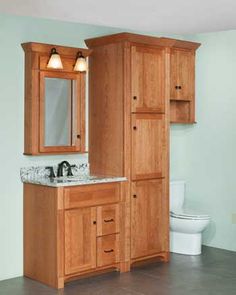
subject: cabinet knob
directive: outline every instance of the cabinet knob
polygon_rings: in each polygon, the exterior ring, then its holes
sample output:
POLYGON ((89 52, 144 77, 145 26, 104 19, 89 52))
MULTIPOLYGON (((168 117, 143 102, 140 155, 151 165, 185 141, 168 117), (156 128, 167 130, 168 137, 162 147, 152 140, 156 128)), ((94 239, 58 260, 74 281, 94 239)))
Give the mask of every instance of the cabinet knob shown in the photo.
POLYGON ((96 221, 92 221, 94 222, 92 223, 96 225, 98 223, 96 221))
POLYGON ((137 130, 137 127, 135 126, 133 126, 133 130, 137 130))
POLYGON ((137 198, 137 195, 135 194, 134 193, 133 198, 137 198))
POLYGON ((178 89, 182 89, 182 87, 180 86, 175 86, 175 89, 180 90, 178 89))
POLYGON ((137 100, 137 96, 133 96, 133 99, 136 100, 137 100))
POLYGON ((82 137, 78 134, 77 137, 79 139, 82 137))

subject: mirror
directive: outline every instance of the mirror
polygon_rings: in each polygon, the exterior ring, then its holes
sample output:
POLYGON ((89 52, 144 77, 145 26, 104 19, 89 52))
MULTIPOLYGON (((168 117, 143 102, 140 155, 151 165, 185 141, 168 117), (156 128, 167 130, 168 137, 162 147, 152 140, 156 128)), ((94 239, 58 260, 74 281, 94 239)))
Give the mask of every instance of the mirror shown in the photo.
POLYGON ((84 77, 80 74, 42 71, 40 74, 40 147, 40 152, 49 153, 53 153, 57 152, 59 153, 84 151, 85 125, 84 87, 82 86, 84 82, 84 77))
POLYGON ((76 118, 75 109, 76 111, 76 81, 67 79, 45 77, 45 89, 44 120, 45 120, 44 127, 44 146, 71 146, 75 144, 76 118))

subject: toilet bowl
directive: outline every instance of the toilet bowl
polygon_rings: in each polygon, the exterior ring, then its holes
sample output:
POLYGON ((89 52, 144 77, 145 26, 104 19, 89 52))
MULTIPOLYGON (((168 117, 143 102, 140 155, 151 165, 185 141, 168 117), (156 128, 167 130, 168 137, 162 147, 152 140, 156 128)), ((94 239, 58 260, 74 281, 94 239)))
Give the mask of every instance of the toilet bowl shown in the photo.
POLYGON ((185 181, 172 181, 170 184, 170 251, 175 253, 189 255, 197 255, 201 254, 202 237, 202 233, 209 224, 210 219, 209 215, 204 214, 200 214, 192 210, 185 209, 183 208, 185 195, 185 181))

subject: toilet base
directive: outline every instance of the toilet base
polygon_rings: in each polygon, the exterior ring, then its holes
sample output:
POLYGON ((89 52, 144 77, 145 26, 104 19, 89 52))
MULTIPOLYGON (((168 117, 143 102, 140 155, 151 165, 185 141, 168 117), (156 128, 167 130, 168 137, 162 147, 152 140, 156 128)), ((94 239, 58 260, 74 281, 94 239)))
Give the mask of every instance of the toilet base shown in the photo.
POLYGON ((201 233, 191 234, 182 233, 170 231, 170 252, 181 254, 190 255, 199 255, 201 254, 202 242, 202 235, 201 233))

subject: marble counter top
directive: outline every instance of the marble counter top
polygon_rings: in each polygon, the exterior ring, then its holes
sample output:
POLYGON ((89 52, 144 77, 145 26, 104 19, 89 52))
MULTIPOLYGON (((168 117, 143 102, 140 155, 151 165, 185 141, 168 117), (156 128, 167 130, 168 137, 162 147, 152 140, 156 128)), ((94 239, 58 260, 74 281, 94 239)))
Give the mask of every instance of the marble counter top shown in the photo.
POLYGON ((63 177, 57 178, 41 177, 29 179, 24 179, 23 182, 26 183, 36 184, 48 186, 53 187, 61 187, 70 186, 87 185, 103 183, 118 182, 125 181, 128 179, 125 177, 108 177, 103 176, 103 177, 98 176, 94 176, 86 175, 88 176, 74 177, 63 177))

